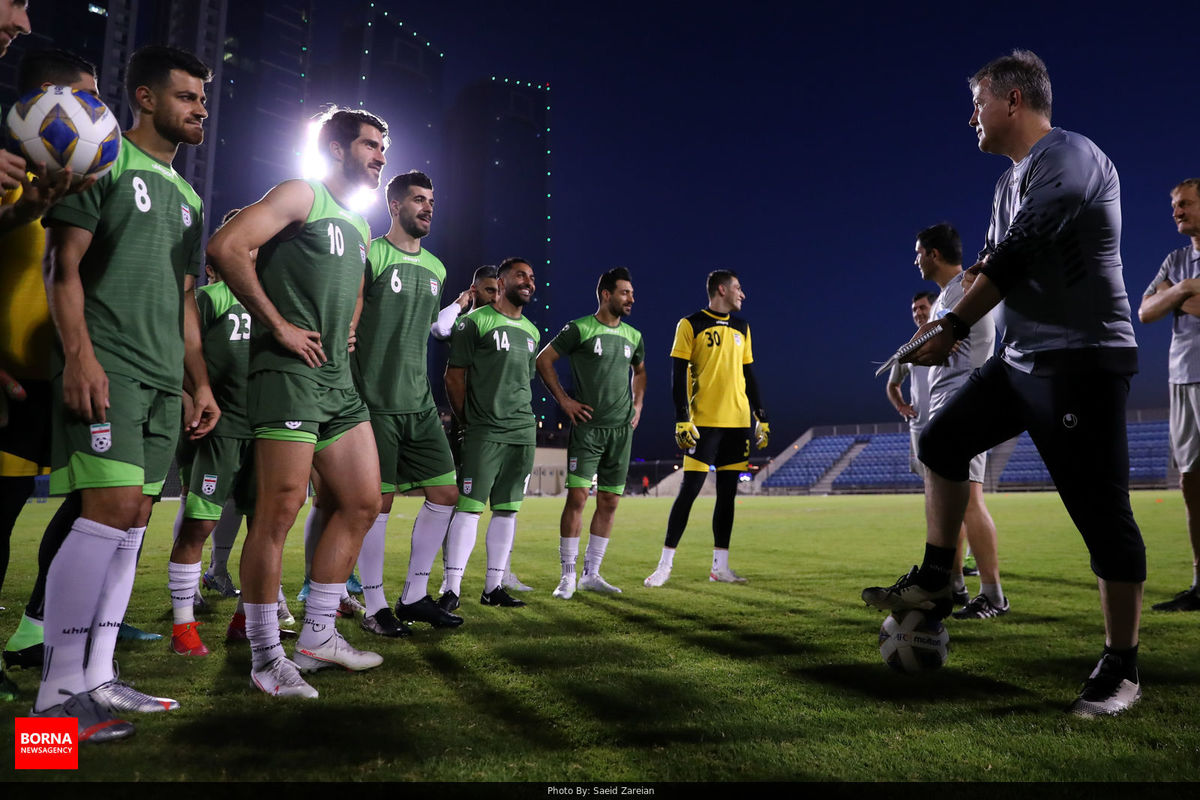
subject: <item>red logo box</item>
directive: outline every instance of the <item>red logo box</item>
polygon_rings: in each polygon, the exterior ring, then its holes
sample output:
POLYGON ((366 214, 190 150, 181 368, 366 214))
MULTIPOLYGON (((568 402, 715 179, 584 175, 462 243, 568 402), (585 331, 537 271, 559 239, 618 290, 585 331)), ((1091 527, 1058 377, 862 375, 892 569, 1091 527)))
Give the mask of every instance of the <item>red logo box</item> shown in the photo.
POLYGON ((31 769, 78 769, 78 719, 69 717, 31 718, 19 718, 15 718, 15 734, 14 739, 15 757, 14 766, 16 770, 31 769))

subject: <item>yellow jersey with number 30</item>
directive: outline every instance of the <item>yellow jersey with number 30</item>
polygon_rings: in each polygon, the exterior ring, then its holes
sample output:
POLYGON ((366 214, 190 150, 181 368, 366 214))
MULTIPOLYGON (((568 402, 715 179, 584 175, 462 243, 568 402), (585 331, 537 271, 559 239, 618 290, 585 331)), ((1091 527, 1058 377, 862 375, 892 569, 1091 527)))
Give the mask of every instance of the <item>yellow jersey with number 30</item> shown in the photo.
POLYGON ((743 367, 753 362, 749 324, 744 320, 703 309, 679 321, 670 356, 688 361, 690 378, 689 397, 692 423, 701 427, 747 428, 752 424, 743 367))

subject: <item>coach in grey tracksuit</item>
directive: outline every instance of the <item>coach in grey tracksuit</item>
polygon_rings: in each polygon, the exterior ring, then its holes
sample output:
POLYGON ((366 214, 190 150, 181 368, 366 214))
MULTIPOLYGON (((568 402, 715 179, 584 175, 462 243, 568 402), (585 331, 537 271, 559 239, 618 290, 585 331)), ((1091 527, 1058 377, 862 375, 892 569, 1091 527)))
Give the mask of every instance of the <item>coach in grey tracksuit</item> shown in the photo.
POLYGON ((949 313, 925 327, 941 326, 941 333, 915 353, 916 363, 941 362, 956 339, 966 338, 972 324, 999 303, 998 327, 1004 331, 1001 354, 989 360, 941 412, 933 417, 920 440, 920 458, 930 470, 926 558, 914 582, 919 591, 898 587, 900 593, 940 599, 943 563, 947 573, 967 496, 968 464, 972 456, 1028 429, 1090 553, 1092 570, 1098 577, 1106 629, 1104 654, 1071 710, 1082 715, 1121 713, 1140 697, 1136 663, 1145 549, 1129 505, 1125 409, 1130 377, 1137 371, 1137 353, 1119 253, 1121 226, 1120 189, 1116 169, 1103 152, 1086 137, 1050 126, 1050 81, 1042 60, 1026 50, 988 63, 971 81, 974 109, 971 119, 982 151, 1007 156, 1014 162, 996 185, 990 225, 973 284, 949 313))

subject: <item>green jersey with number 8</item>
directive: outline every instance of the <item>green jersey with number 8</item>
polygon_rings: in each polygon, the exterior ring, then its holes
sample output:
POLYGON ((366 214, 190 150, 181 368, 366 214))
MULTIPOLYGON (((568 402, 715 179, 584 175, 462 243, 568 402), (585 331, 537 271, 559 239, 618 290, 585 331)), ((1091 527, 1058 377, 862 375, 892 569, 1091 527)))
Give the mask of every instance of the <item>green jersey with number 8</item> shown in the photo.
MULTIPOLYGON (((171 166, 153 158, 126 138, 112 170, 85 192, 65 197, 45 214, 44 225, 65 224, 91 231, 93 238, 78 268, 84 292, 84 316, 96 357, 106 372, 122 375, 159 390, 176 395, 183 393, 183 286, 185 273, 198 274, 201 263, 202 212, 199 197, 171 166)), ((55 374, 63 370, 61 344, 56 345, 55 374)))
POLYGON ((327 362, 318 368, 311 368, 299 357, 278 343, 271 332, 261 325, 253 326, 251 333, 250 375, 264 370, 296 373, 329 388, 353 390, 348 343, 352 318, 367 259, 367 248, 370 238, 368 224, 359 214, 341 206, 319 180, 306 181, 314 193, 314 201, 306 220, 292 236, 290 227, 261 247, 257 259, 257 273, 267 295, 286 321, 302 329, 319 332, 327 362))

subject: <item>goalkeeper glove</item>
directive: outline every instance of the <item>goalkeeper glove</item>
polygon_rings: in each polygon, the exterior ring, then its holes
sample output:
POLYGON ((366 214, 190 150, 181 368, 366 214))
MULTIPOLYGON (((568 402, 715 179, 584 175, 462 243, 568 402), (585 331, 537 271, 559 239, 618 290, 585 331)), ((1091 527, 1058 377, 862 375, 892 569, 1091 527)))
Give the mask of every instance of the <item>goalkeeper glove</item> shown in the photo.
POLYGON ((677 445, 681 449, 686 450, 696 447, 699 437, 699 432, 695 425, 690 421, 677 422, 675 426, 675 437, 677 445))
POLYGON ((760 421, 757 426, 755 432, 756 448, 761 450, 767 447, 769 440, 770 432, 769 423, 760 421))

